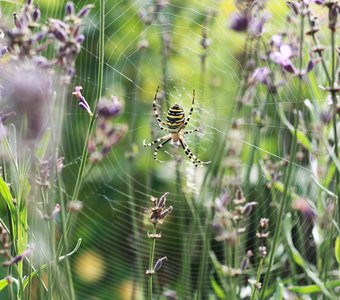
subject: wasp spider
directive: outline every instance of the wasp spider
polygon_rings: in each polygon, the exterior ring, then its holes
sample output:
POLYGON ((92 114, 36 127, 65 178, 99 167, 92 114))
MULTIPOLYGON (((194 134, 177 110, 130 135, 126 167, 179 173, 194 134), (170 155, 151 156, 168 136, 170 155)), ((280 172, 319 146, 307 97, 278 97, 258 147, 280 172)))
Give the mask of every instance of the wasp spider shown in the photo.
POLYGON ((143 141, 144 147, 149 147, 155 144, 159 143, 154 152, 154 160, 158 161, 157 155, 160 148, 170 141, 173 143, 181 145, 185 153, 194 165, 198 167, 199 165, 211 163, 209 162, 203 162, 196 157, 192 152, 188 146, 183 136, 200 130, 196 129, 188 131, 184 131, 184 130, 188 124, 193 111, 194 102, 195 96, 195 90, 193 90, 193 94, 192 105, 190 109, 188 117, 186 118, 183 108, 177 104, 173 105, 169 110, 167 114, 166 121, 162 121, 159 117, 156 106, 156 101, 159 89, 158 86, 153 102, 153 108, 155 117, 159 126, 161 130, 169 132, 169 134, 161 137, 147 144, 143 141))

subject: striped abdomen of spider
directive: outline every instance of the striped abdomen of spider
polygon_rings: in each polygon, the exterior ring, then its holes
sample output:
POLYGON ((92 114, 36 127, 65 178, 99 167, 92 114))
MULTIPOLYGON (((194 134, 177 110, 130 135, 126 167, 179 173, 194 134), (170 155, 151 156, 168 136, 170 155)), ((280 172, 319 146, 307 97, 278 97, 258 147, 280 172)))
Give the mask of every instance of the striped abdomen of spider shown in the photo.
POLYGON ((154 159, 158 160, 157 158, 158 150, 171 140, 174 143, 180 143, 185 153, 195 166, 197 167, 200 165, 209 163, 211 162, 203 162, 196 157, 192 152, 188 146, 183 136, 184 135, 199 131, 199 129, 196 129, 188 131, 184 131, 184 130, 188 124, 193 111, 195 94, 195 90, 193 90, 193 94, 192 105, 187 118, 185 116, 184 110, 180 105, 176 104, 171 107, 168 112, 165 122, 160 119, 157 110, 156 101, 159 88, 158 88, 155 95, 154 99, 153 104, 154 115, 161 130, 169 132, 169 134, 159 138, 155 140, 148 144, 144 143, 144 147, 148 147, 153 145, 158 144, 154 151, 154 159))

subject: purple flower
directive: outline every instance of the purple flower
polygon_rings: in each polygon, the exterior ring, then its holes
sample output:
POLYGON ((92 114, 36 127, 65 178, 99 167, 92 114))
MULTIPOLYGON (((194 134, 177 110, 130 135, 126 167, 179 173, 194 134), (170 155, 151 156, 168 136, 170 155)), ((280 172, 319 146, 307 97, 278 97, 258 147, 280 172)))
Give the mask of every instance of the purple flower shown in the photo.
POLYGON ((270 69, 267 67, 262 67, 260 68, 256 68, 254 72, 250 78, 250 82, 254 82, 257 81, 263 84, 268 85, 269 85, 270 80, 269 75, 270 77, 270 69))
POLYGON ((67 2, 65 7, 65 11, 67 15, 73 15, 74 13, 74 3, 72 2, 67 2))
POLYGON ((164 263, 164 261, 167 261, 167 257, 165 256, 161 258, 156 261, 154 268, 154 272, 156 272, 160 270, 164 263))
POLYGON ((275 46, 273 47, 279 48, 282 44, 282 35, 278 34, 277 35, 273 35, 270 42, 271 46, 275 46))
POLYGON ((307 199, 301 198, 297 198, 299 199, 294 200, 292 204, 292 208, 300 212, 311 219, 314 220, 316 219, 317 215, 315 208, 310 204, 311 202, 307 199))
POLYGON ((245 32, 247 31, 250 20, 250 15, 246 13, 235 13, 231 15, 230 20, 231 18, 230 28, 235 31, 238 32, 245 32))
POLYGON ((80 108, 86 111, 87 111, 90 116, 93 116, 93 114, 88 103, 87 102, 84 96, 83 97, 81 93, 82 87, 80 86, 76 86, 73 93, 72 94, 79 100, 79 104, 80 108))
POLYGON ((111 118, 115 117, 121 112, 122 106, 117 97, 116 96, 112 96, 111 101, 106 99, 103 99, 99 100, 97 107, 97 112, 99 117, 107 118, 111 118))
POLYGON ((0 49, 0 58, 5 54, 6 54, 8 50, 7 51, 7 47, 4 47, 0 49))
POLYGON ((80 18, 86 17, 88 15, 90 11, 94 6, 93 4, 89 4, 85 6, 79 11, 77 16, 80 18))
POLYGON ((250 31, 252 35, 253 36, 257 36, 261 35, 263 31, 263 27, 266 21, 268 20, 269 16, 266 14, 264 14, 260 19, 255 21, 255 18, 251 23, 250 27, 250 31))
POLYGON ((304 2, 303 0, 304 4, 308 6, 310 3, 314 3, 318 5, 322 5, 326 2, 323 0, 304 0, 304 2))
POLYGON ((32 18, 34 22, 35 20, 35 22, 39 20, 41 16, 41 12, 40 12, 39 8, 37 8, 33 11, 32 18))
POLYGON ((274 52, 270 54, 270 58, 276 63, 282 66, 282 68, 286 71, 290 73, 297 73, 297 71, 291 60, 291 57, 294 55, 290 46, 286 44, 282 44, 279 49, 279 51, 274 52))

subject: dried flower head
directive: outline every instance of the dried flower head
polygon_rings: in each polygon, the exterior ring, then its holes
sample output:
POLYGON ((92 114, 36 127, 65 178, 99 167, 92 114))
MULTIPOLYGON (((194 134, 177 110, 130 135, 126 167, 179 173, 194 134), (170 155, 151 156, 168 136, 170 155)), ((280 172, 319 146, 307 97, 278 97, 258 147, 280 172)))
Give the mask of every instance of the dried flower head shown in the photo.
POLYGON ((169 206, 167 209, 165 205, 166 203, 166 197, 167 197, 169 193, 166 193, 157 200, 154 200, 156 199, 152 197, 153 207, 151 208, 150 221, 154 224, 156 224, 162 222, 163 219, 172 212, 173 208, 172 206, 169 206))

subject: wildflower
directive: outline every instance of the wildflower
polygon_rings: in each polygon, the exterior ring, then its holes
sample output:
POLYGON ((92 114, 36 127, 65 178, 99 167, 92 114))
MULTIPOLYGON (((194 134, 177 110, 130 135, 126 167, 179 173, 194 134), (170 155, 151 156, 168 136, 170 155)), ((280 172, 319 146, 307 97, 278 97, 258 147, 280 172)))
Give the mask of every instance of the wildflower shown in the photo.
POLYGON ((91 110, 90 107, 85 98, 81 93, 82 88, 81 86, 77 86, 74 88, 74 92, 72 94, 78 99, 79 103, 79 107, 84 110, 85 110, 92 118, 93 114, 91 110))
POLYGON ((92 8, 94 8, 94 5, 93 4, 89 4, 85 6, 78 12, 77 16, 80 18, 86 17, 89 13, 92 8))
POLYGON ((260 222, 260 229, 256 234, 257 237, 260 241, 259 251, 261 258, 264 258, 267 254, 267 249, 265 245, 266 239, 267 239, 269 235, 269 231, 268 233, 267 230, 269 226, 269 219, 265 218, 261 218, 259 224, 260 222))
POLYGON ((54 208, 51 214, 52 219, 53 218, 57 218, 55 217, 60 213, 61 209, 61 208, 60 204, 57 203, 54 208))
POLYGON ((165 256, 161 258, 156 261, 153 271, 156 272, 162 267, 165 261, 167 261, 167 257, 165 256))
POLYGON ((7 267, 11 265, 16 264, 24 259, 25 257, 30 256, 34 247, 33 248, 33 244, 29 244, 26 250, 24 251, 20 254, 14 257, 10 260, 3 262, 2 265, 7 267))
POLYGON ((279 47, 279 51, 271 52, 270 57, 273 61, 281 66, 286 72, 291 73, 297 75, 301 78, 308 73, 314 68, 315 63, 313 60, 309 60, 306 69, 304 69, 299 72, 291 60, 291 59, 294 55, 291 46, 287 45, 288 44, 283 44, 279 47))
POLYGON ((251 17, 250 16, 247 12, 244 12, 240 13, 235 13, 231 15, 230 20, 231 18, 230 27, 231 29, 237 32, 246 32, 248 28, 250 21, 251 17))
POLYGON ((7 47, 2 47, 0 50, 0 58, 5 54, 7 53, 7 47))
POLYGON ((252 21, 250 25, 249 31, 251 35, 251 36, 256 37, 260 36, 262 34, 264 25, 267 20, 268 20, 269 17, 266 13, 259 18, 260 19, 254 18, 252 21))
POLYGON ((70 1, 71 2, 67 2, 65 6, 65 12, 68 16, 73 15, 74 15, 74 3, 70 1))
POLYGON ((112 118, 115 117, 121 112, 122 106, 117 97, 116 96, 112 96, 111 101, 106 99, 100 99, 98 102, 97 107, 97 111, 98 117, 108 118, 112 118))
POLYGON ((250 260, 253 255, 253 252, 250 250, 248 250, 246 255, 242 261, 240 266, 240 270, 243 271, 245 271, 248 267, 250 263, 250 260))
POLYGON ((269 86, 270 84, 270 75, 271 73, 269 68, 267 67, 259 67, 261 68, 256 68, 252 75, 250 77, 247 83, 252 85, 257 81, 265 85, 269 86))
POLYGON ((173 208, 174 207, 170 206, 167 208, 165 207, 166 201, 166 197, 167 197, 169 193, 165 193, 159 200, 156 198, 152 198, 153 206, 151 209, 150 221, 154 224, 156 224, 163 221, 160 221, 166 217, 166 216, 172 212, 173 208))
POLYGON ((286 44, 282 44, 279 48, 279 51, 272 52, 270 55, 270 58, 276 63, 282 66, 286 71, 291 73, 295 73, 296 71, 295 67, 291 61, 291 57, 293 56, 293 52, 291 47, 290 46, 286 44))
POLYGON ((56 163, 56 167, 57 173, 61 173, 61 172, 64 167, 64 162, 63 164, 64 158, 65 157, 59 157, 58 159, 57 157, 56 163))
POLYGON ((97 108, 97 114, 98 118, 97 125, 95 131, 94 136, 89 139, 88 146, 88 150, 90 154, 90 162, 93 164, 97 163, 110 153, 114 145, 116 145, 125 135, 128 129, 127 125, 123 124, 112 124, 111 119, 117 116, 121 112, 122 106, 120 102, 116 96, 113 96, 110 100, 103 98, 98 101, 97 108))
POLYGON ((79 212, 81 211, 83 207, 83 203, 81 201, 77 200, 74 200, 68 203, 68 207, 69 211, 75 213, 75 212, 79 212))
POLYGON ((278 48, 282 45, 282 35, 278 34, 277 34, 275 36, 274 34, 271 38, 270 43, 271 46, 278 48))
POLYGON ((315 208, 313 208, 307 199, 302 198, 298 198, 292 202, 292 208, 300 212, 309 218, 313 220, 315 220, 317 216, 315 208))
POLYGON ((335 2, 328 2, 326 5, 328 6, 329 12, 328 18, 329 20, 328 26, 331 31, 335 32, 336 30, 337 20, 340 10, 340 6, 335 2))

